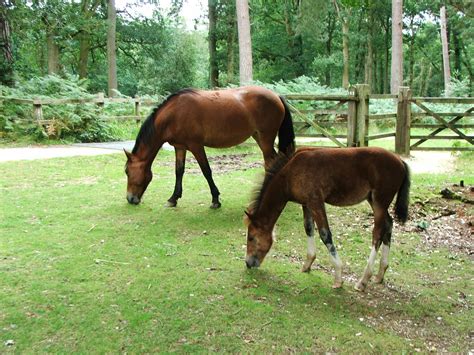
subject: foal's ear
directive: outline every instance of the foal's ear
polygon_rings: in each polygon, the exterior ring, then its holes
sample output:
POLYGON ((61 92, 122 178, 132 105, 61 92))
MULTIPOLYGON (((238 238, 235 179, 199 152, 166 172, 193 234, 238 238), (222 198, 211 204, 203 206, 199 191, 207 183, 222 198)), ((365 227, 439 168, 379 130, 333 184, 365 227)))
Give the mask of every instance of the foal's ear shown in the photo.
POLYGON ((252 214, 246 210, 244 212, 246 216, 245 218, 244 216, 244 222, 247 226, 252 222, 253 222, 252 218, 253 218, 252 214))
POLYGON ((127 157, 128 160, 130 161, 132 158, 132 153, 131 153, 124 148, 123 147, 124 152, 127 157))

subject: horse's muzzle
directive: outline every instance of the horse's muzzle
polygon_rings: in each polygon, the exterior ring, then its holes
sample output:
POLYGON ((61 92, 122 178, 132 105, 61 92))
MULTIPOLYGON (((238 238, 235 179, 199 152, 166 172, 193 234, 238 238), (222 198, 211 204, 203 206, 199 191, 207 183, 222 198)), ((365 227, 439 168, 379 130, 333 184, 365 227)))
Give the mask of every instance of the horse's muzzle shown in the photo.
POLYGON ((246 264, 247 268, 251 268, 254 267, 258 268, 260 266, 260 262, 258 258, 255 256, 248 256, 246 259, 246 264))
POLYGON ((130 194, 131 193, 127 193, 127 200, 130 204, 137 205, 140 203, 140 198, 138 196, 130 194))

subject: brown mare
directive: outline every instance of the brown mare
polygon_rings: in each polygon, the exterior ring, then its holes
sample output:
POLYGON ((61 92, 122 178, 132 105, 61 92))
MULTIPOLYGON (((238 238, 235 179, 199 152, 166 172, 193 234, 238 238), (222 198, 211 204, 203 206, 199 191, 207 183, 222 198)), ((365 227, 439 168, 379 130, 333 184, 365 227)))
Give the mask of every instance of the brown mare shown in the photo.
POLYGON ((299 150, 290 158, 280 155, 267 172, 264 181, 253 202, 246 213, 248 226, 246 263, 249 268, 259 266, 272 245, 272 232, 275 224, 288 201, 297 202, 303 206, 304 225, 308 240, 308 248, 307 259, 301 271, 308 273, 315 258, 314 231, 314 222, 316 222, 320 238, 327 248, 335 268, 335 279, 333 287, 338 288, 342 286, 342 265, 333 242, 325 210, 325 203, 336 206, 349 206, 368 200, 374 214, 374 225, 372 237, 372 248, 364 274, 355 287, 358 291, 363 291, 372 275, 372 270, 378 249, 382 244, 382 256, 376 282, 382 283, 387 268, 393 222, 387 210, 396 194, 395 214, 403 223, 407 218, 410 181, 408 165, 397 156, 381 148, 304 148, 299 150))
POLYGON ((149 115, 140 129, 132 153, 125 151, 127 158, 125 171, 128 177, 127 188, 127 201, 132 204, 138 204, 152 178, 151 165, 161 147, 166 141, 174 147, 176 159, 175 168, 176 178, 174 191, 168 201, 168 206, 174 207, 182 194, 182 182, 185 166, 186 151, 190 151, 195 157, 209 185, 212 196, 212 208, 220 208, 219 191, 214 182, 204 147, 225 148, 240 144, 251 136, 256 140, 262 152, 266 168, 275 156, 274 143, 277 133, 279 139, 278 150, 291 155, 294 151, 294 131, 290 111, 283 99, 271 91, 260 87, 250 86, 239 88, 215 91, 204 91, 185 89, 171 95, 149 115))

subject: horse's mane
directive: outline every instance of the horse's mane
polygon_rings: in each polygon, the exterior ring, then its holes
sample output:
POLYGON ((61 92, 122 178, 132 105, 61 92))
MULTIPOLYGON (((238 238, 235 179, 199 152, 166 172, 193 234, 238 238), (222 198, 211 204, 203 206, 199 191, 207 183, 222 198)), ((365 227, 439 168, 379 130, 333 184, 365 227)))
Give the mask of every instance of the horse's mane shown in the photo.
POLYGON ((190 93, 197 93, 197 91, 190 88, 186 88, 169 95, 163 102, 153 109, 153 110, 143 123, 138 133, 134 147, 132 151, 133 155, 137 152, 140 141, 146 144, 152 140, 156 134, 155 129, 154 120, 159 111, 169 103, 174 98, 183 94, 190 93))
POLYGON ((254 189, 252 202, 250 204, 247 211, 251 214, 257 212, 260 207, 265 193, 270 183, 275 175, 287 164, 290 159, 287 155, 283 153, 279 153, 272 163, 268 170, 266 172, 262 184, 254 189))

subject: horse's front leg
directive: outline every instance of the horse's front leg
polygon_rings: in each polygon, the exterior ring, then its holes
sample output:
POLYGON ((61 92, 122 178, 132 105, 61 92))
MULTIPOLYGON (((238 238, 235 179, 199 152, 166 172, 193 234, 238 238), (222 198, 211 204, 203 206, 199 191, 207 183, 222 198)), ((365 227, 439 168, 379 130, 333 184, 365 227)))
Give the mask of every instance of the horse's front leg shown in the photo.
POLYGON ((343 283, 342 278, 342 263, 339 257, 336 249, 333 242, 332 238, 332 234, 329 228, 325 207, 323 202, 312 204, 311 209, 314 219, 318 228, 319 233, 321 241, 324 243, 328 250, 330 257, 335 269, 335 277, 334 282, 332 288, 341 288, 343 283))
POLYGON ((307 243, 308 247, 307 254, 307 258, 302 268, 302 272, 310 272, 311 268, 316 256, 315 247, 314 232, 315 230, 314 225, 314 221, 310 210, 305 206, 303 206, 304 224, 305 231, 307 236, 307 243))
POLYGON ((182 197, 182 181, 185 169, 185 165, 186 151, 185 149, 175 148, 175 172, 176 178, 174 191, 170 198, 168 199, 167 204, 168 207, 176 207, 178 199, 182 197))
POLYGON ((189 149, 193 154, 198 162, 202 172, 206 179, 209 185, 212 197, 212 203, 210 207, 214 209, 221 207, 221 202, 220 204, 219 197, 220 193, 212 178, 212 173, 205 151, 203 146, 195 146, 189 149))
MULTIPOLYGON (((373 207, 374 215, 374 226, 372 234, 372 247, 363 276, 355 285, 355 289, 359 291, 364 291, 367 285, 373 274, 373 270, 376 257, 382 241, 382 237, 389 231, 387 229, 388 225, 386 219, 387 211, 383 209, 379 208, 373 207)), ((383 268, 383 272, 379 272, 381 279, 380 281, 383 280, 383 276, 388 265, 388 250, 384 249, 385 251, 383 260, 381 266, 383 268)))

